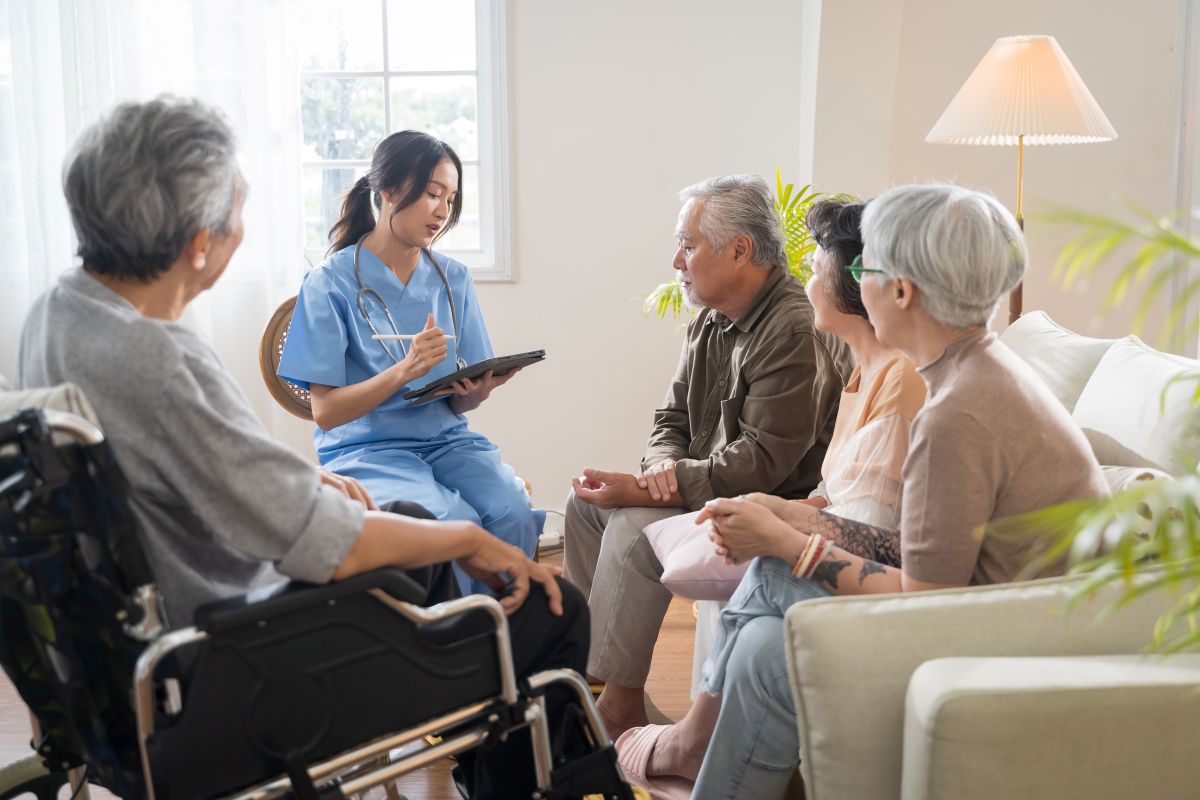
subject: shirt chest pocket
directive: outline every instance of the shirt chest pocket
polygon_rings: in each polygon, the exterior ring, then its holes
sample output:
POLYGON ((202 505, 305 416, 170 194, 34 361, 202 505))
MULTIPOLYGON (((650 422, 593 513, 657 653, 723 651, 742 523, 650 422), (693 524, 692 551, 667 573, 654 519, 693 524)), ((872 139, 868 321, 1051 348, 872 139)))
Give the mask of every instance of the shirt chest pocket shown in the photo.
POLYGON ((722 444, 727 444, 737 439, 741 434, 740 417, 745 399, 745 395, 736 395, 720 402, 720 428, 723 439, 722 444))

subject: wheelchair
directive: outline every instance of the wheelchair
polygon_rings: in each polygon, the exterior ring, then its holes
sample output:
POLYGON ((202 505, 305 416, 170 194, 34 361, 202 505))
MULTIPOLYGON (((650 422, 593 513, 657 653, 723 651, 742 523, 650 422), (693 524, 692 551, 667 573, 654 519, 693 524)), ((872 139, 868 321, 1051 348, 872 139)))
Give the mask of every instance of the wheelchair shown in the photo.
POLYGON ((29 794, 48 800, 68 783, 77 792, 94 783, 125 799, 198 800, 204 798, 333 800, 354 797, 442 759, 486 747, 528 728, 537 787, 530 797, 633 800, 585 681, 572 670, 548 670, 517 680, 506 617, 497 600, 478 594, 423 608, 424 591, 399 570, 379 570, 322 586, 294 583, 201 607, 189 628, 166 630, 160 612, 161 603, 127 503, 128 487, 100 431, 82 418, 58 412, 28 409, 0 423, 0 661, 33 716, 35 755, 0 770, 0 798, 29 794), (545 709, 548 690, 571 698, 563 725, 576 724, 577 753, 556 752, 545 709), (477 623, 467 637, 445 635, 446 622, 473 616, 477 623), (435 744, 420 746, 433 733, 435 744))

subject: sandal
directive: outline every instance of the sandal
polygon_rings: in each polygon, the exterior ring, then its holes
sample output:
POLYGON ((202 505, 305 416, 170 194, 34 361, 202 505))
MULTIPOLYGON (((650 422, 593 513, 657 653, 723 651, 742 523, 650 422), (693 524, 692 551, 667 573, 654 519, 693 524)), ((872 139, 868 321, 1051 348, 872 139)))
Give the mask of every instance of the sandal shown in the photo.
POLYGON ((647 790, 653 800, 690 800, 694 783, 680 776, 646 776, 646 768, 651 754, 659 739, 668 726, 654 724, 630 729, 617 738, 616 746, 618 757, 618 763, 626 779, 631 785, 647 790))

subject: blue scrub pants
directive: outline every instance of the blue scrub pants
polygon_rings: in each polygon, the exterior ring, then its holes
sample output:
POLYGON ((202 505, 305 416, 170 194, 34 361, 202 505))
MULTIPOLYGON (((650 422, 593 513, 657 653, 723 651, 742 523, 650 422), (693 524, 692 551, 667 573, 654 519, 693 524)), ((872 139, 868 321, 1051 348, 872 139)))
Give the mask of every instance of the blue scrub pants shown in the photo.
MULTIPOLYGON (((469 521, 479 525, 501 540, 517 546, 532 558, 545 520, 545 511, 530 508, 528 498, 511 468, 501 462, 497 447, 481 435, 468 433, 464 436, 422 444, 409 443, 402 449, 394 444, 364 445, 322 464, 329 470, 358 479, 381 506, 389 501, 402 500, 418 504, 440 519, 469 521)), ((492 593, 492 588, 465 575, 456 565, 455 572, 462 593, 492 593)))

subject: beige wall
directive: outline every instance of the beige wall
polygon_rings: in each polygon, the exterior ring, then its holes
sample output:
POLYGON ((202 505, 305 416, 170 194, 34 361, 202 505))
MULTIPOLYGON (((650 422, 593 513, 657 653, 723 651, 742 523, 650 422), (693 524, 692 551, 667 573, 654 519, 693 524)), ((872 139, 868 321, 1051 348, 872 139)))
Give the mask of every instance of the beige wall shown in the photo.
POLYGON ((1025 201, 1032 253, 1024 307, 1044 309, 1065 325, 1094 335, 1119 336, 1131 330, 1128 308, 1100 319, 1096 313, 1109 281, 1101 277, 1066 294, 1049 276, 1063 234, 1040 229, 1033 214, 1051 202, 1120 213, 1124 197, 1156 210, 1169 208, 1178 98, 1178 0, 1149 0, 1136 6, 1116 0, 1015 0, 1001 4, 959 0, 836 0, 802 8, 800 2, 612 2, 592 4, 513 0, 509 22, 514 242, 517 283, 480 287, 495 346, 503 352, 545 346, 551 355, 481 407, 472 423, 499 444, 507 460, 534 483, 537 503, 560 508, 569 474, 586 465, 633 470, 678 351, 671 324, 642 319, 634 299, 668 275, 676 188, 712 174, 738 170, 770 175, 777 163, 794 177, 811 155, 813 180, 820 189, 870 196, 895 183, 942 178, 990 190, 1011 207, 1015 200, 1015 149, 930 145, 923 137, 995 38, 1016 33, 1054 34, 1121 135, 1112 144, 1027 148, 1025 201), (804 24, 819 17, 820 39, 815 95, 815 129, 804 130, 799 53, 804 24))
MULTIPOLYGON (((509 62, 514 283, 478 287, 497 352, 546 348, 550 357, 505 387, 472 416, 472 425, 496 441, 505 459, 533 484, 537 504, 560 509, 572 474, 585 466, 633 470, 677 359, 680 340, 672 323, 642 318, 638 299, 670 276, 678 188, 715 174, 750 170, 770 177, 778 164, 794 180, 809 159, 818 188, 870 196, 896 182, 943 177, 993 191, 1009 205, 1014 197, 1015 150, 925 145, 924 135, 995 37, 1015 33, 1055 34, 1121 135, 1114 143, 1028 150, 1026 204, 1031 213, 1048 201, 1117 211, 1124 196, 1156 210, 1168 207, 1177 108, 1176 0, 1146 0, 1135 5, 1115 0, 1013 0, 1000 4, 963 0, 835 0, 825 2, 790 0, 608 0, 602 3, 509 0, 509 62), (821 44, 815 86, 803 86, 799 72, 805 22, 818 18, 821 44), (815 103, 815 128, 803 126, 803 102, 815 103)), ((1104 282, 1066 296, 1048 278, 1056 242, 1029 220, 1033 259, 1025 302, 1078 330, 1114 336, 1128 332, 1128 315, 1093 320, 1104 282)), ((272 411, 277 436, 310 455, 309 426, 272 411)), ((246 388, 260 410, 271 405, 254 379, 246 388)))
MULTIPOLYGON (((1040 224, 1035 215, 1053 204, 1127 215, 1126 199, 1161 213, 1174 204, 1172 177, 1179 97, 1178 46, 1180 6, 1178 0, 1154 0, 1133 4, 1119 0, 1012 0, 1002 3, 956 0, 839 0, 822 4, 814 177, 820 188, 872 195, 890 185, 918 180, 946 179, 990 191, 1011 208, 1015 205, 1016 148, 935 145, 923 142, 926 134, 996 37, 1024 33, 1054 35, 1119 133, 1119 139, 1111 143, 1026 148, 1025 208, 1031 257, 1025 291, 1025 309, 1043 309, 1065 326, 1102 337, 1130 333, 1131 303, 1102 318, 1097 313, 1111 280, 1103 275, 1066 293, 1050 273, 1064 233, 1040 224)), ((1154 342, 1158 328, 1152 325, 1141 335, 1154 342)), ((1003 328, 1008 315, 999 312, 994 325, 1003 328)))
POLYGON ((675 366, 681 341, 671 322, 643 319, 639 297, 670 277, 678 189, 714 174, 738 172, 797 175, 801 113, 792 93, 802 8, 791 0, 759 0, 738 5, 722 0, 611 0, 603 3, 515 0, 510 4, 509 39, 513 247, 516 283, 479 285, 479 292, 496 351, 513 352, 544 346, 549 357, 500 390, 472 418, 472 425, 496 441, 505 459, 533 484, 537 503, 561 509, 571 476, 586 465, 630 471, 637 466, 652 419, 675 366))

